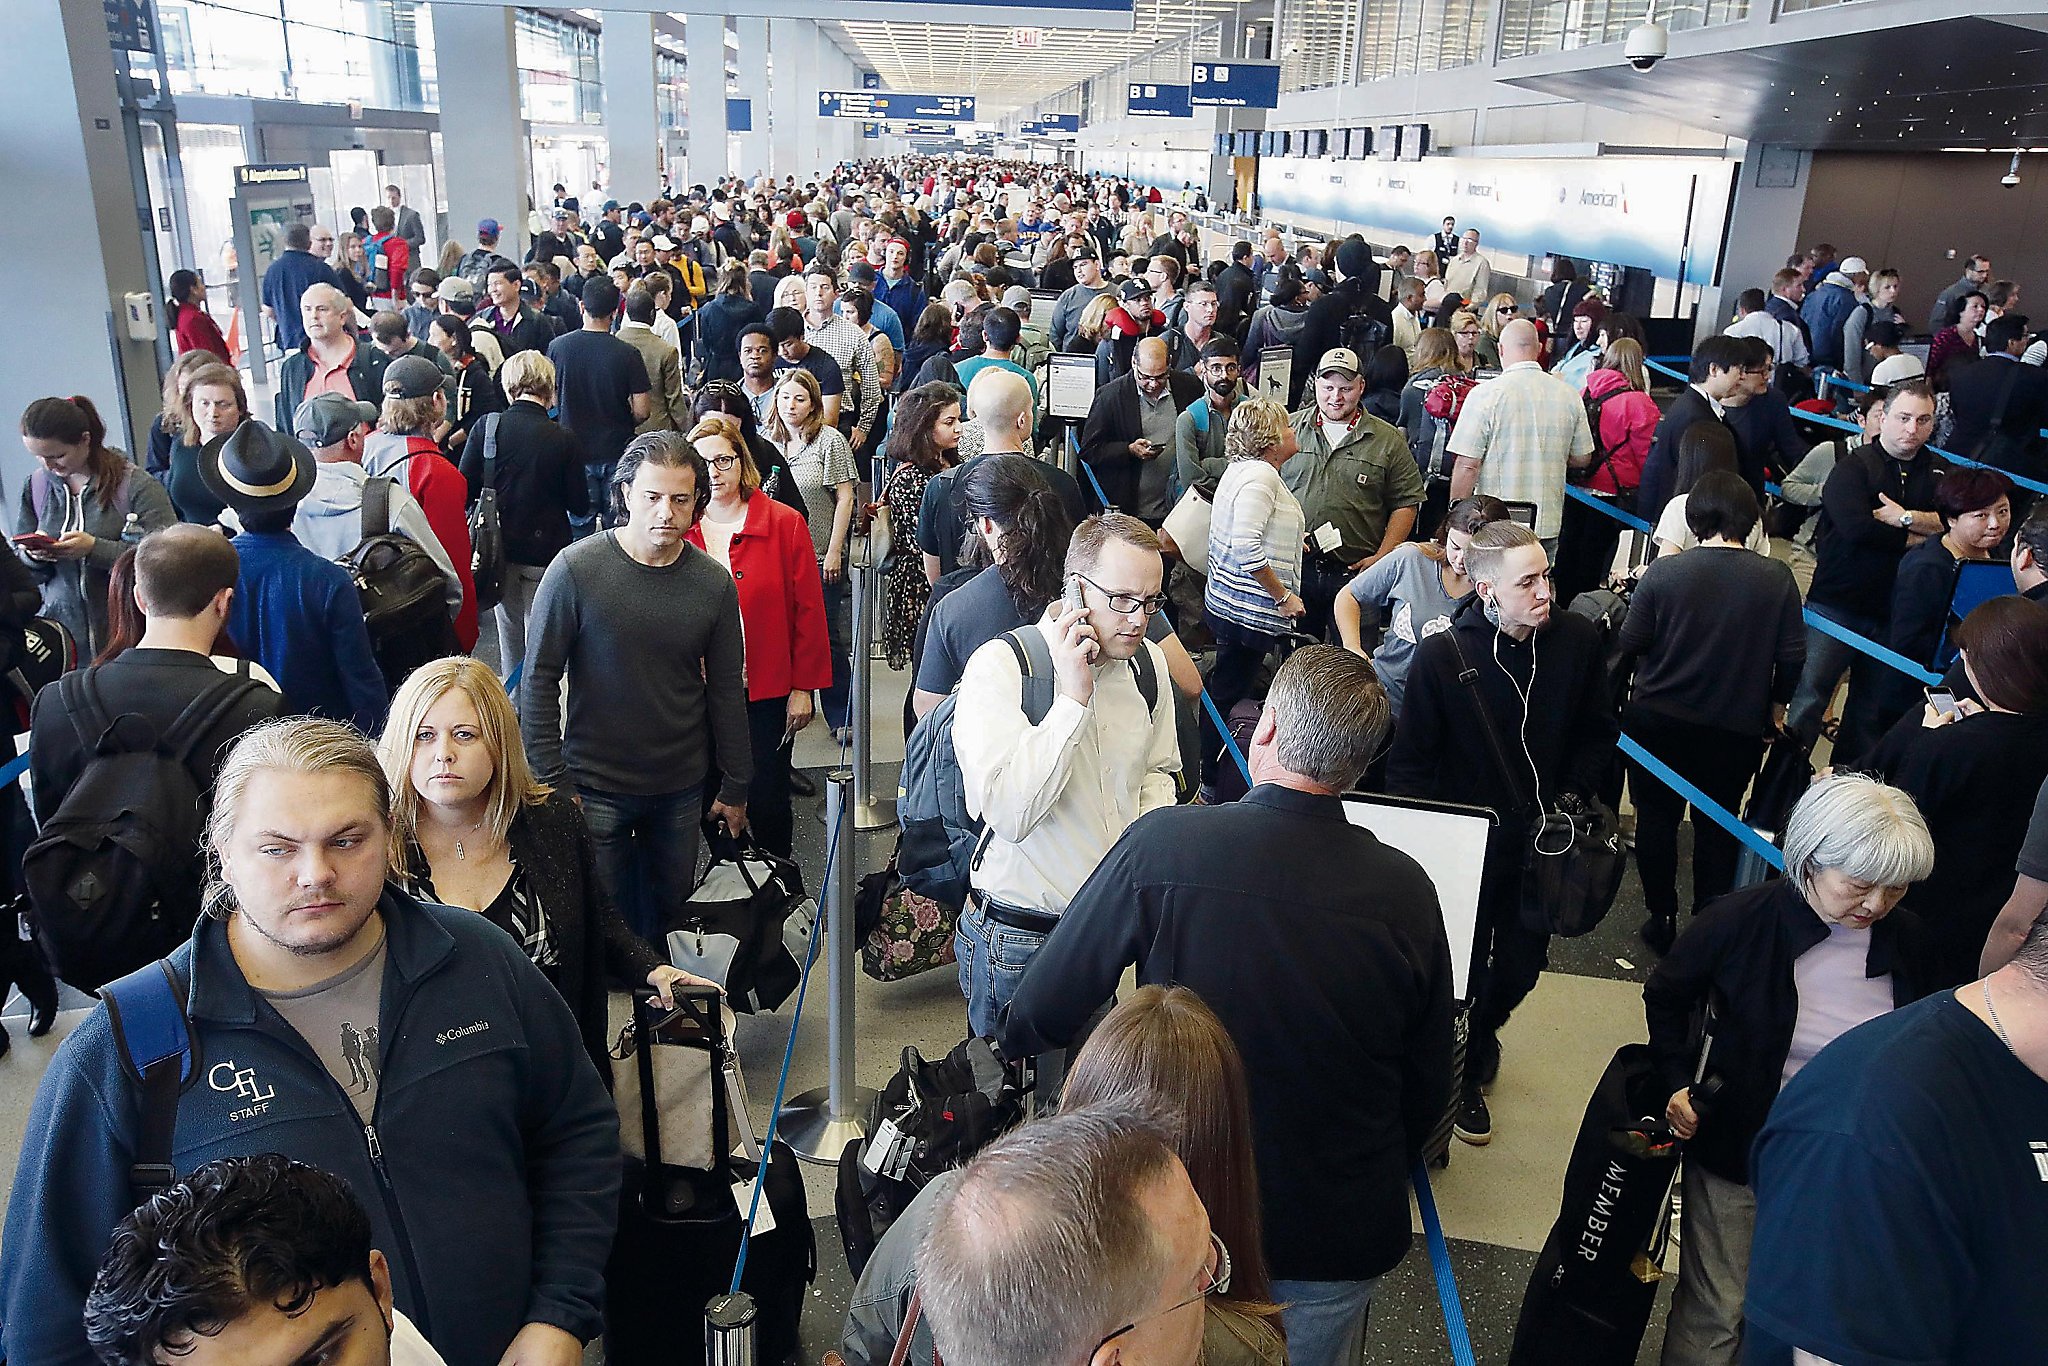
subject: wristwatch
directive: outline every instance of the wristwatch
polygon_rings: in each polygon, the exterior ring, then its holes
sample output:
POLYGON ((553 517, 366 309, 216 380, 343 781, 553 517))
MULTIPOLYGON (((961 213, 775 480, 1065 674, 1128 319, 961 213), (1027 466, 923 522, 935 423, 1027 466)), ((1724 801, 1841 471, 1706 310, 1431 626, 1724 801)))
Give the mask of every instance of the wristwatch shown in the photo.
POLYGON ((1901 528, 1910 530, 1913 524, 1913 514, 1909 511, 1900 513, 1897 525, 1901 528))

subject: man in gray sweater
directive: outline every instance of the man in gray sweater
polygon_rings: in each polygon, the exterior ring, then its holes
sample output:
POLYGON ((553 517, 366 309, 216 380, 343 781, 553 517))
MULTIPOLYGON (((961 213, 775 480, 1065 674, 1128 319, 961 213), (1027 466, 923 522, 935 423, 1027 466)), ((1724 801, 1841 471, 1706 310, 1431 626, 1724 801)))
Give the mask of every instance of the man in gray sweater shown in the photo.
POLYGON ((743 670, 742 629, 735 583, 722 565, 684 540, 709 498, 706 464, 679 432, 655 432, 633 440, 611 483, 615 529, 577 542, 550 563, 533 603, 519 707, 527 753, 540 780, 572 785, 595 843, 599 869, 629 925, 658 944, 694 879, 705 790, 716 757, 718 788, 709 812, 737 835, 746 828, 746 796, 752 772, 743 670), (571 675, 566 727, 562 720, 561 693, 564 673, 571 675))

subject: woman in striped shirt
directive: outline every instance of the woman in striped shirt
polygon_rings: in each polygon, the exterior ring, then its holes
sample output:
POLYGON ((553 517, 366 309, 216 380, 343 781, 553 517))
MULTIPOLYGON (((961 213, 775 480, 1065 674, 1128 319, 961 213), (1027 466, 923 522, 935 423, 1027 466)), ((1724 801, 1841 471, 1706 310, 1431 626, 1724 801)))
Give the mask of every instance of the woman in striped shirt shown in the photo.
MULTIPOLYGON (((1299 592, 1304 544, 1304 517, 1299 503, 1280 478, 1279 468, 1299 449, 1287 409, 1269 399, 1243 399, 1232 412, 1225 439, 1226 468, 1213 501, 1205 614, 1217 642, 1217 654, 1206 684, 1217 711, 1225 716, 1245 695, 1265 655, 1306 611, 1299 592)), ((1202 786, 1205 797, 1212 796, 1223 739, 1204 717, 1202 786)))

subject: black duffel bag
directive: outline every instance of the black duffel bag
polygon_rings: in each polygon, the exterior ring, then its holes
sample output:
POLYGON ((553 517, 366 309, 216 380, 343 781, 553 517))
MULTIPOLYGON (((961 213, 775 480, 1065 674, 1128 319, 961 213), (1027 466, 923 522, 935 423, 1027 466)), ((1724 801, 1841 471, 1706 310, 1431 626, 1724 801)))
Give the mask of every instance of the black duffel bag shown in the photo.
POLYGON ((1531 844, 1522 881, 1520 915, 1526 928, 1566 937, 1580 937, 1598 927, 1614 904, 1626 867, 1626 854, 1617 817, 1611 808, 1600 801, 1567 793, 1559 800, 1561 809, 1545 815, 1531 844))
POLYGON ((1647 1044, 1628 1044, 1618 1050, 1600 1080, 1584 1114, 1564 1178, 1560 1213, 1533 1268, 1515 1331, 1510 1366, 1633 1366, 1655 1301, 1670 1224, 1670 1196, 1682 1149, 1662 1118, 1669 1095, 1658 1076, 1647 1044))

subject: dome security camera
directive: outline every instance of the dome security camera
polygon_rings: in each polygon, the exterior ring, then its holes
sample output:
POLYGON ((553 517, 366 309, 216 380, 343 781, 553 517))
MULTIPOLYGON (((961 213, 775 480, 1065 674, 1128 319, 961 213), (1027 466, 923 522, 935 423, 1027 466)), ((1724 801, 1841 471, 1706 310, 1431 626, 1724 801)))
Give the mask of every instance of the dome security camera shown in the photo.
POLYGON ((2019 172, 2020 158, 2020 153, 2015 151, 2007 173, 2001 179, 2000 183, 2003 188, 2010 190, 2016 188, 2020 182, 2019 172))
POLYGON ((1643 23, 1630 30, 1625 41, 1624 54, 1630 65, 1638 72, 1649 72, 1668 54, 1669 34, 1665 26, 1654 21, 1643 23))

